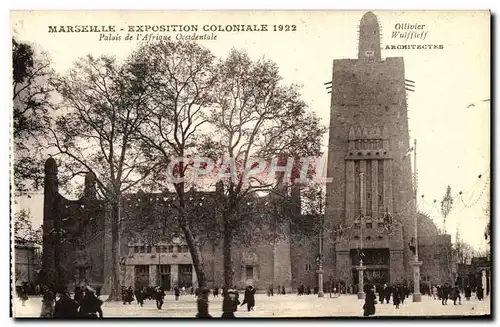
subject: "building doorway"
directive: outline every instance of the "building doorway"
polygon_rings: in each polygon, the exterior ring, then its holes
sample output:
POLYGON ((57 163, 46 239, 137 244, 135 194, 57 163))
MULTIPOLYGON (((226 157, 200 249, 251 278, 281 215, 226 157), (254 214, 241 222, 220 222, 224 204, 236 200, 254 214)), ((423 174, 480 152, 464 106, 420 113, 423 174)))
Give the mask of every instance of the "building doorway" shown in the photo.
POLYGON ((135 265, 135 286, 134 284, 135 289, 141 289, 149 286, 149 265, 135 265))
POLYGON ((159 286, 165 291, 170 291, 171 289, 171 266, 169 265, 159 265, 158 264, 157 269, 159 276, 158 281, 159 279, 159 286))
POLYGON ((184 287, 188 288, 192 286, 192 274, 193 272, 192 265, 179 265, 179 287, 184 287))

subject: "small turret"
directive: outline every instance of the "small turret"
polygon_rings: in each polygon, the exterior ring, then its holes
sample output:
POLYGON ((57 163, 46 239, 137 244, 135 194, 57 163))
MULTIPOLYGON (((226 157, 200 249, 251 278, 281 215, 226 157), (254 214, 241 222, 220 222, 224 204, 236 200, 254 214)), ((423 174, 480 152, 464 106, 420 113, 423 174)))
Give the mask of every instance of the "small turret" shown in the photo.
POLYGON ((84 194, 84 198, 87 199, 96 199, 96 193, 97 195, 96 186, 96 177, 92 172, 88 172, 85 176, 84 194))

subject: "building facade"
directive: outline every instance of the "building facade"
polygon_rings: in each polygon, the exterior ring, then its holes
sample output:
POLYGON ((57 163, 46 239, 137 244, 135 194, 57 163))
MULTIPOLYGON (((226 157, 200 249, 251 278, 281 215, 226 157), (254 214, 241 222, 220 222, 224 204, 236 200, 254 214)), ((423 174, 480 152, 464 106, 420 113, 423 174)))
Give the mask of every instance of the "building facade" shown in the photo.
POLYGON ((22 241, 24 240, 14 239, 14 253, 15 273, 16 281, 23 281, 29 284, 36 283, 38 276, 38 271, 40 267, 39 247, 32 242, 22 241))
MULTIPOLYGON (((336 276, 350 284, 357 284, 360 253, 364 254, 365 278, 373 283, 412 281, 412 268, 410 262, 414 259, 408 245, 414 235, 416 210, 414 202, 410 156, 406 155, 410 147, 408 125, 404 62, 403 58, 382 58, 380 42, 380 25, 376 16, 370 11, 362 16, 359 27, 359 37, 358 58, 334 60, 332 82, 330 128, 328 154, 328 175, 333 181, 327 185, 326 206, 326 220, 328 224, 326 239, 333 239, 326 254, 326 269, 334 271, 336 276), (330 234, 339 228, 354 229, 353 237, 341 242, 330 234), (389 233, 385 225, 387 215, 396 223, 389 233)), ((426 235, 421 235, 427 237, 427 244, 435 242, 426 235)))
MULTIPOLYGON (((104 201, 96 198, 96 180, 91 174, 86 175, 83 196, 75 201, 67 199, 59 193, 57 165, 53 158, 49 158, 45 163, 44 205, 43 266, 44 284, 55 284, 60 283, 71 286, 82 284, 90 284, 103 287, 103 293, 110 287, 111 265, 111 228, 109 211, 104 201)), ((197 278, 188 247, 175 227, 175 213, 170 204, 175 194, 167 192, 157 193, 124 194, 121 204, 121 225, 119 247, 121 284, 125 286, 140 287, 161 285, 168 290, 177 285, 186 287, 197 286, 197 278), (144 222, 142 226, 135 224, 139 220, 144 222), (155 215, 163 219, 152 219, 155 215)), ((243 288, 250 283, 261 290, 273 285, 279 285, 290 291, 295 279, 291 272, 302 273, 292 269, 291 257, 292 253, 290 230, 288 226, 284 225, 278 228, 280 236, 278 241, 262 240, 243 245, 234 244, 232 254, 235 287, 243 288)), ((207 234, 206 240, 199 240, 204 267, 210 287, 223 286, 223 268, 222 237, 215 231, 207 234)), ((215 213, 217 193, 220 189, 213 192, 189 192, 187 198, 195 209, 189 213, 211 222, 208 226, 218 225, 218 218, 215 213)), ((311 286, 313 281, 314 256, 303 262, 310 277, 311 286)), ((257 199, 252 205, 262 206, 265 201, 257 199)), ((270 227, 259 226, 263 229, 270 227)))
MULTIPOLYGON (((348 285, 356 284, 358 276, 356 268, 359 262, 359 248, 363 248, 366 279, 376 282, 394 282, 411 279, 411 255, 408 245, 414 230, 415 208, 413 204, 411 166, 410 159, 405 155, 410 145, 409 140, 404 65, 403 58, 381 58, 380 26, 374 13, 368 13, 360 20, 358 59, 334 60, 333 69, 330 129, 328 156, 328 175, 334 181, 327 185, 323 240, 323 255, 319 255, 319 237, 303 238, 286 223, 279 226, 250 226, 256 229, 268 229, 269 233, 279 233, 279 241, 270 241, 264 237, 250 244, 234 244, 232 254, 235 285, 240 288, 250 283, 261 290, 270 286, 284 286, 288 292, 302 285, 317 286, 318 261, 322 261, 326 286, 333 280, 342 281, 348 285), (340 241, 334 232, 338 226, 355 229, 351 238, 340 241), (388 214, 399 224, 388 232, 386 219, 388 214)), ((58 281, 68 284, 87 283, 104 286, 103 293, 110 284, 111 268, 111 232, 110 215, 103 200, 96 199, 96 179, 91 174, 86 175, 84 194, 80 199, 72 201, 65 198, 59 193, 56 161, 50 157, 45 164, 43 270, 49 284, 58 281)), ((178 236, 164 234, 173 221, 149 222, 149 228, 127 227, 127 221, 156 214, 162 217, 174 217, 168 206, 175 193, 146 193, 126 194, 121 204, 122 220, 119 248, 121 272, 121 283, 125 286, 139 287, 161 285, 168 290, 176 285, 189 287, 198 283, 187 246, 178 236), (149 237, 155 231, 164 237, 149 237)), ((209 288, 223 285, 222 237, 215 232, 208 234, 200 246, 209 288)), ((218 189, 213 192, 191 192, 189 198, 197 209, 192 214, 220 224, 216 211, 218 189)), ((434 244, 435 234, 422 232, 421 237, 430 237, 426 244, 422 244, 422 255, 437 248, 427 244, 434 244)), ((437 275, 426 266, 425 260, 422 274, 432 276, 437 275)), ((265 202, 256 200, 248 205, 265 206, 265 202)), ((299 205, 292 214, 302 218, 299 205)))

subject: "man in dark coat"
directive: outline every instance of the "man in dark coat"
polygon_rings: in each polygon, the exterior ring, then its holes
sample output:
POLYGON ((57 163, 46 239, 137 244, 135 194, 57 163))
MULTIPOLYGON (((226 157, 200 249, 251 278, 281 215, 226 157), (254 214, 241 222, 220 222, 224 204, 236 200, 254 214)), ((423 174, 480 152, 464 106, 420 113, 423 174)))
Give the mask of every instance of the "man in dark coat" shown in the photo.
POLYGON ((232 290, 228 290, 223 293, 223 303, 222 307, 223 313, 221 317, 222 318, 235 318, 234 314, 237 310, 239 304, 240 304, 238 292, 234 290, 230 289, 232 290))
POLYGON ((165 293, 162 288, 158 287, 155 289, 154 296, 156 303, 157 309, 161 310, 162 306, 164 302, 165 293))
POLYGON ((447 305, 447 301, 449 296, 451 292, 449 285, 446 282, 445 284, 442 288, 442 305, 447 305))
POLYGON ((464 291, 466 300, 469 301, 471 297, 471 287, 468 285, 466 285, 464 291))
POLYGON ((245 290, 243 303, 240 305, 242 306, 245 304, 247 304, 247 309, 248 311, 252 311, 255 305, 255 288, 254 288, 250 285, 248 286, 247 286, 245 290))
POLYGON ((395 285, 392 287, 392 291, 393 303, 397 310, 399 308, 401 301, 401 297, 402 291, 401 293, 401 288, 399 285, 395 285))
POLYGON ((139 289, 137 289, 134 294, 136 299, 137 303, 142 307, 144 303, 145 293, 139 289))
POLYGON ((103 302, 95 296, 94 291, 89 285, 85 290, 83 298, 81 299, 79 311, 79 316, 83 318, 103 318, 103 313, 101 307, 103 302))
POLYGON ((54 318, 76 318, 78 315, 78 303, 71 298, 67 290, 61 292, 59 300, 56 301, 54 311, 54 318))
POLYGON ((174 289, 175 300, 178 301, 180 296, 180 288, 177 286, 175 286, 174 289))
POLYGON ((451 300, 453 300, 455 306, 456 305, 456 301, 458 298, 459 302, 459 305, 461 305, 461 298, 460 291, 457 283, 454 288, 452 290, 450 296, 451 300))
POLYGON ((81 287, 80 286, 76 286, 74 292, 74 300, 78 303, 80 302, 83 297, 83 291, 81 287))
POLYGON ((407 292, 408 294, 409 290, 406 285, 401 286, 403 287, 399 287, 399 292, 400 292, 399 296, 400 302, 403 306, 405 298, 407 298, 408 297, 407 292))
POLYGON ((213 294, 214 297, 218 297, 219 295, 219 289, 216 285, 216 287, 214 287, 213 294))
POLYGON ((128 303, 130 305, 131 303, 134 299, 134 293, 132 289, 133 288, 129 286, 129 287, 124 290, 123 303, 124 304, 128 303))
POLYGON ((387 284, 385 284, 380 288, 379 295, 379 301, 382 305, 383 304, 386 293, 388 289, 387 284))
POLYGON ((199 296, 197 300, 197 308, 198 312, 196 316, 196 318, 212 318, 212 317, 209 313, 208 307, 208 303, 209 289, 204 287, 200 288, 199 296))
POLYGON ((363 306, 363 316, 367 317, 375 314, 376 295, 375 294, 375 286, 368 288, 365 298, 365 302, 363 306))
POLYGON ((388 286, 386 290, 384 296, 385 294, 385 299, 387 304, 391 303, 390 302, 390 300, 393 289, 396 286, 392 285, 394 286, 388 286))
POLYGON ((476 296, 479 301, 483 301, 482 300, 484 296, 484 291, 481 285, 477 287, 476 292, 476 296))

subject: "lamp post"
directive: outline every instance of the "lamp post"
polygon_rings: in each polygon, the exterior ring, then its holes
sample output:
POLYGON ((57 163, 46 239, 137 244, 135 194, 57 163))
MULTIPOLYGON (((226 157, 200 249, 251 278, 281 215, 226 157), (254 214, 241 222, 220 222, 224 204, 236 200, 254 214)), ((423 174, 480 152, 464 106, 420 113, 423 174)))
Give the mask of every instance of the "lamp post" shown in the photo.
POLYGON ((323 227, 324 220, 322 204, 322 191, 320 190, 318 194, 319 196, 319 212, 321 221, 320 222, 319 248, 318 269, 318 297, 324 297, 323 282, 323 268, 322 264, 323 260, 323 233, 324 225, 323 227))
POLYGON ((420 291, 420 267, 423 262, 418 260, 418 223, 417 200, 418 175, 417 172, 417 142, 415 138, 414 143, 414 196, 413 194, 415 212, 414 213, 414 228, 415 250, 414 261, 412 262, 413 270, 414 285, 413 298, 413 302, 421 302, 422 298, 420 291))
POLYGON ((359 266, 357 267, 358 273, 358 299, 365 299, 364 286, 364 270, 366 269, 363 265, 363 258, 362 254, 363 248, 363 243, 364 211, 364 204, 363 200, 364 196, 364 173, 360 171, 360 205, 361 209, 360 224, 360 250, 359 254, 360 258, 359 266))

